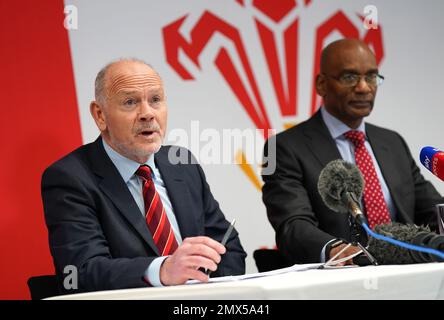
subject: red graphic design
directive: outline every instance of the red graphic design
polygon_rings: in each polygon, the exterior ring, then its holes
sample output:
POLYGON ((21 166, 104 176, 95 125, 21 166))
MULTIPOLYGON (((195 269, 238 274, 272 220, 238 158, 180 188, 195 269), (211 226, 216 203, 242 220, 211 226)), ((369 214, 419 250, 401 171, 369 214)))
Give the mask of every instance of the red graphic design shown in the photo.
POLYGON ((189 80, 194 78, 178 60, 178 52, 181 48, 195 64, 199 68, 198 59, 204 48, 214 34, 218 32, 224 35, 233 42, 242 64, 244 71, 248 78, 249 84, 253 92, 254 98, 249 96, 245 85, 242 81, 237 70, 236 70, 232 59, 225 48, 221 48, 215 60, 215 64, 228 84, 243 106, 257 128, 266 129, 271 129, 269 120, 251 67, 239 32, 235 27, 220 19, 211 13, 206 11, 191 32, 191 43, 188 43, 184 37, 179 32, 180 27, 186 18, 186 16, 167 26, 163 30, 167 61, 184 80, 189 80))
MULTIPOLYGON (((282 116, 296 116, 297 108, 296 94, 297 86, 297 80, 296 75, 297 69, 296 62, 298 59, 297 51, 298 35, 298 19, 292 22, 289 27, 284 30, 284 40, 287 84, 286 89, 284 86, 284 78, 280 70, 280 64, 278 56, 277 37, 273 32, 257 19, 255 19, 257 29, 260 36, 262 48, 265 54, 269 71, 272 79, 273 85, 282 116)), ((259 0, 254 0, 253 5, 274 21, 278 23, 292 10, 296 7, 296 1, 283 1, 280 7, 269 1, 259 0)))
MULTIPOLYGON (((268 130, 272 128, 252 67, 246 49, 246 43, 237 27, 209 12, 205 11, 190 32, 189 42, 181 35, 180 28, 188 16, 182 17, 163 28, 164 43, 167 61, 176 72, 185 80, 194 80, 193 76, 179 60, 179 50, 183 51, 199 69, 199 58, 206 46, 217 33, 222 34, 233 44, 243 70, 237 70, 232 57, 226 48, 221 47, 215 58, 214 63, 229 87, 237 98, 252 121, 258 129, 263 129, 266 139, 268 130), (240 77, 243 72, 246 76, 247 84, 240 77), (250 96, 248 89, 252 92, 250 96)), ((299 27, 303 20, 301 16, 293 18, 281 33, 271 29, 269 21, 266 25, 260 18, 255 16, 254 20, 256 29, 265 58, 277 103, 282 118, 298 116, 298 66, 306 61, 302 62, 299 58, 298 52, 299 38, 299 27), (281 36, 284 61, 280 61, 279 49, 278 44, 281 36)), ((382 33, 382 28, 368 30, 362 35, 363 26, 357 25, 343 11, 339 10, 317 26, 315 32, 314 60, 309 59, 308 63, 313 63, 313 69, 311 85, 311 99, 309 107, 311 114, 315 113, 321 102, 315 91, 315 79, 319 71, 319 62, 321 51, 325 47, 327 39, 334 33, 339 33, 344 37, 361 39, 373 48, 379 66, 384 56, 382 33)), ((280 0, 279 5, 267 0, 252 0, 252 7, 270 19, 277 26, 283 23, 286 17, 299 7, 309 8, 313 1, 280 0)), ((235 1, 246 10, 248 9, 242 0, 235 1)), ((364 21, 363 17, 358 14, 359 20, 364 21)))

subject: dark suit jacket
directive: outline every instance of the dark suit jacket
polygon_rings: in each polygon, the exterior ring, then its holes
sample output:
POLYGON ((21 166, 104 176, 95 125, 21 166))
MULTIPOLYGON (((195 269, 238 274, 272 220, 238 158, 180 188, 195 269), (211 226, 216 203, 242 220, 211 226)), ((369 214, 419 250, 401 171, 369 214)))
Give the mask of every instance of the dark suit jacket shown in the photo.
MULTIPOLYGON (((266 206, 268 218, 276 232, 276 240, 278 248, 291 263, 319 262, 321 251, 325 244, 332 239, 339 238, 350 241, 350 228, 347 214, 335 213, 325 206, 317 188, 318 179, 321 171, 330 161, 342 158, 319 110, 312 118, 271 138, 276 144, 276 171, 270 175, 263 175, 263 200, 266 206)), ((366 123, 367 135, 397 210, 397 220, 404 223, 428 224, 434 215, 434 205, 443 202, 443 199, 432 185, 423 178, 403 138, 395 132, 366 123)), ((269 142, 265 145, 265 156, 269 142)))
MULTIPOLYGON (((78 267, 79 291, 92 291, 147 286, 142 277, 150 264, 159 254, 144 218, 125 183, 104 149, 100 137, 95 142, 82 146, 46 169, 42 179, 42 194, 46 223, 48 228, 50 247, 57 274, 62 285, 64 266, 73 265, 78 267)), ((162 174, 178 223, 182 238, 205 235, 220 242, 229 225, 212 195, 201 167, 195 161, 187 149, 175 147, 163 147, 155 155, 156 165, 162 174), (182 152, 188 160, 194 160, 193 164, 180 164, 172 165, 168 160, 168 153, 168 152, 182 152)), ((245 254, 235 230, 226 244, 227 251, 213 276, 235 275, 245 273, 245 254)))

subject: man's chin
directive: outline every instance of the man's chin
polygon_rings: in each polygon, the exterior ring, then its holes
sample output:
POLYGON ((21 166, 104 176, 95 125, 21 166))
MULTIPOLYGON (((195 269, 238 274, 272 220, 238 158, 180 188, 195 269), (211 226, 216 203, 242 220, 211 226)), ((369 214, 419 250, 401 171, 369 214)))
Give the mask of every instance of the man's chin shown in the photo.
POLYGON ((354 118, 363 118, 368 116, 371 114, 373 107, 371 106, 361 107, 361 106, 359 107, 351 107, 350 114, 353 115, 354 118))
POLYGON ((139 148, 135 150, 132 150, 125 156, 132 160, 141 164, 146 163, 150 157, 159 151, 160 147, 158 148, 152 148, 146 149, 148 148, 141 149, 139 148))
POLYGON ((138 150, 140 154, 151 155, 156 153, 160 150, 161 146, 161 143, 159 142, 154 142, 147 145, 145 144, 139 147, 138 150))

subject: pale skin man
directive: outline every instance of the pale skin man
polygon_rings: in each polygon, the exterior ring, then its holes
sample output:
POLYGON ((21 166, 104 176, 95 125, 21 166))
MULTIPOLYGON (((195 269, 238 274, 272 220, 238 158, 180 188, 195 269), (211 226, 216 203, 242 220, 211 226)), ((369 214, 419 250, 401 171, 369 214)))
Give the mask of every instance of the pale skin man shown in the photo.
MULTIPOLYGON (((326 47, 321 58, 321 64, 320 73, 316 79, 316 88, 317 92, 323 99, 326 110, 332 115, 353 129, 357 129, 362 122, 364 117, 369 116, 373 108, 377 90, 377 86, 369 85, 365 79, 365 75, 378 74, 378 68, 375 56, 366 44, 361 41, 353 39, 343 39, 345 40, 335 42, 326 47), (352 87, 343 86, 337 79, 345 73, 350 73, 362 76, 356 86, 352 87)), ((337 259, 344 258, 361 250, 357 247, 351 246, 337 257, 337 259)), ((342 244, 330 250, 330 259, 334 256, 346 246, 346 244, 342 244)), ((353 264, 352 260, 348 260, 341 264, 353 264)))
MULTIPOLYGON (((90 111, 106 143, 117 152, 126 157, 141 164, 145 162, 160 149, 165 134, 167 123, 167 106, 163 83, 159 75, 149 66, 139 61, 124 60, 113 63, 106 71, 104 85, 96 94, 96 100, 90 103, 90 111)), ((198 269, 216 270, 217 266, 226 250, 222 244, 206 236, 198 236, 184 239, 182 243, 172 255, 165 259, 160 269, 160 279, 163 285, 173 285, 182 284, 191 279, 207 283, 208 275, 198 269)))

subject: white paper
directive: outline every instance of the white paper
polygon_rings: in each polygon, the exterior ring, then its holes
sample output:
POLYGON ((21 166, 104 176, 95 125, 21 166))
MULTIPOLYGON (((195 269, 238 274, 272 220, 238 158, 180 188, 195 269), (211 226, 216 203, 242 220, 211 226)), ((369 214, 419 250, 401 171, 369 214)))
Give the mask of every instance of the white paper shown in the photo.
MULTIPOLYGON (((266 272, 254 273, 242 275, 234 276, 229 276, 210 278, 208 282, 209 283, 227 282, 238 281, 255 278, 266 277, 281 274, 292 272, 307 271, 305 270, 316 269, 324 263, 316 263, 314 264, 296 264, 292 266, 286 268, 278 269, 266 272)), ((188 284, 196 284, 201 282, 197 280, 190 280, 185 283, 188 284)))

